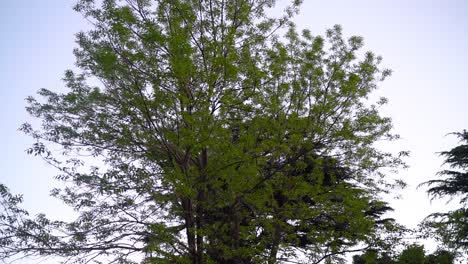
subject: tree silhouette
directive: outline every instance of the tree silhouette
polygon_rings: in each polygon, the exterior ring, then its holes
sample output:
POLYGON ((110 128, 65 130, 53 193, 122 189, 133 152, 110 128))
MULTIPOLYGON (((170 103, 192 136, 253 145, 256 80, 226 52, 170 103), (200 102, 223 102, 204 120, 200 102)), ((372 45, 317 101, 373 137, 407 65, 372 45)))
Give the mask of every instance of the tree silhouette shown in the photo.
POLYGON ((460 133, 454 133, 460 140, 462 144, 455 147, 448 151, 444 151, 439 154, 445 158, 444 164, 449 165, 450 169, 441 171, 437 174, 443 179, 437 179, 428 181, 422 184, 430 187, 427 191, 433 198, 452 197, 459 197, 461 202, 462 207, 458 209, 448 212, 441 212, 432 214, 426 218, 421 226, 427 231, 433 231, 436 235, 446 246, 462 250, 467 252, 468 248, 468 210, 467 206, 468 198, 468 133, 466 130, 460 133))

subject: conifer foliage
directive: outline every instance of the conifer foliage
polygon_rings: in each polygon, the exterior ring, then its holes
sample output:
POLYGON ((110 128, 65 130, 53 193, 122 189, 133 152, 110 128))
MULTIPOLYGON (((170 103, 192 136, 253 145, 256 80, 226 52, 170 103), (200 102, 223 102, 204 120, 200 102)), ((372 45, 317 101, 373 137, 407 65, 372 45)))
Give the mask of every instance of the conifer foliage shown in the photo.
POLYGON ((461 144, 448 151, 444 151, 439 154, 445 158, 444 163, 448 165, 450 169, 440 171, 438 175, 441 179, 431 180, 422 184, 429 185, 428 194, 435 198, 441 198, 445 197, 460 198, 462 207, 452 211, 431 214, 421 225, 428 230, 435 231, 436 235, 446 246, 468 252, 468 159, 468 131, 464 130, 463 132, 453 133, 460 139, 461 144))

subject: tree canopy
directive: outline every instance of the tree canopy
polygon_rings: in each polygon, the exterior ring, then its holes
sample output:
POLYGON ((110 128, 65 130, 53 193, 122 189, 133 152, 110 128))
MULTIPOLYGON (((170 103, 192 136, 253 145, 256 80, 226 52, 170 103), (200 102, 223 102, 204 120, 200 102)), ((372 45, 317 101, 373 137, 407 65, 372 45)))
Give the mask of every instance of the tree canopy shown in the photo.
POLYGON ((468 200, 468 130, 458 133, 453 133, 461 140, 461 144, 448 151, 444 151, 439 154, 445 158, 444 163, 448 165, 450 169, 440 171, 438 175, 442 179, 436 179, 423 183, 423 185, 428 185, 429 189, 427 190, 428 194, 435 198, 449 197, 454 198, 460 198, 461 205, 462 207, 452 211, 435 213, 428 216, 422 224, 423 229, 432 233, 448 247, 458 249, 468 254, 468 210, 467 206, 468 200))
POLYGON ((430 254, 426 254, 425 250, 423 245, 413 244, 407 246, 398 254, 394 254, 390 255, 386 252, 380 252, 377 250, 368 250, 362 254, 353 256, 353 264, 454 264, 456 255, 455 253, 447 250, 439 249, 430 254))
POLYGON ((7 188, 1 184, 0 239, 0 259, 22 254, 64 257, 64 262, 163 263, 275 263, 294 260, 310 263, 339 259, 343 254, 359 247, 386 248, 401 228, 392 220, 383 216, 390 208, 380 195, 403 183, 387 180, 381 169, 404 167, 401 157, 377 149, 374 142, 399 138, 391 132, 391 119, 379 115, 379 108, 386 100, 369 101, 370 95, 391 72, 380 67, 381 58, 370 52, 362 52, 363 38, 355 36, 344 39, 340 25, 326 31, 325 37, 314 36, 307 30, 299 32, 289 18, 297 12, 301 1, 292 1, 282 16, 274 17, 268 15, 276 2, 271 0, 158 0, 96 1, 80 0, 75 7, 94 26, 90 31, 77 33, 78 48, 74 51, 80 72, 66 71, 64 79, 66 91, 39 90, 39 98, 29 97, 27 111, 43 122, 39 128, 25 123, 20 129, 38 141, 27 151, 42 157, 62 172, 55 178, 64 183, 62 188, 52 190, 52 194, 76 210, 78 218, 71 222, 50 219, 42 214, 32 218, 20 207, 21 197, 10 194, 7 188))

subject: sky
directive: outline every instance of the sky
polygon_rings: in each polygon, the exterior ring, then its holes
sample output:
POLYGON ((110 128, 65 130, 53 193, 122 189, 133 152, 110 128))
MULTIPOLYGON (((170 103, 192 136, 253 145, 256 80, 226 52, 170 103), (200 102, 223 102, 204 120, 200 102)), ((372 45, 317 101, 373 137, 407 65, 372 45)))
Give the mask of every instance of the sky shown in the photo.
MULTIPOLYGON (((395 192, 403 198, 391 202, 395 210, 392 216, 409 227, 415 227, 427 214, 456 206, 442 201, 430 201, 423 188, 415 188, 418 184, 434 178, 437 171, 441 170, 443 159, 436 153, 454 147, 458 142, 455 137, 445 135, 468 128, 468 4, 466 0, 352 0, 304 0, 301 12, 294 20, 300 28, 309 28, 314 35, 322 34, 336 24, 342 25, 345 36, 359 35, 365 38, 365 48, 383 57, 383 65, 393 70, 393 75, 379 86, 377 94, 388 98, 390 103, 381 110, 383 114, 393 119, 394 132, 400 134, 402 139, 384 147, 394 151, 409 150, 412 154, 407 160, 410 169, 400 171, 399 176, 408 182, 406 190, 395 192)), ((56 90, 63 89, 62 75, 66 69, 74 68, 74 34, 88 27, 86 21, 71 9, 74 1, 60 0, 0 0, 0 173, 0 182, 9 186, 12 192, 24 194, 24 206, 34 214, 42 212, 59 217, 70 217, 70 210, 56 200, 48 196, 50 189, 58 184, 52 179, 56 172, 37 157, 27 155, 25 151, 34 141, 17 130, 23 122, 38 122, 30 117, 25 110, 26 103, 24 99, 41 88, 56 90)))

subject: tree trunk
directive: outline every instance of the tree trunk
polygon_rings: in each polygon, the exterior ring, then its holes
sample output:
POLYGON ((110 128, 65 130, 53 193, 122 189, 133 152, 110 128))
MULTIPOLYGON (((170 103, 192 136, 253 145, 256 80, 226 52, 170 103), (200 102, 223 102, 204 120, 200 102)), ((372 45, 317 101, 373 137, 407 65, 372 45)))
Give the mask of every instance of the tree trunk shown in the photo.
POLYGON ((192 209, 192 201, 188 198, 183 198, 182 201, 182 206, 184 211, 185 225, 187 238, 189 253, 190 253, 190 257, 192 264, 198 264, 197 259, 197 251, 195 239, 195 232, 192 209))

